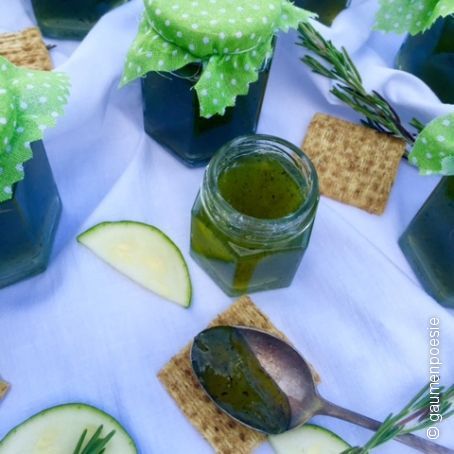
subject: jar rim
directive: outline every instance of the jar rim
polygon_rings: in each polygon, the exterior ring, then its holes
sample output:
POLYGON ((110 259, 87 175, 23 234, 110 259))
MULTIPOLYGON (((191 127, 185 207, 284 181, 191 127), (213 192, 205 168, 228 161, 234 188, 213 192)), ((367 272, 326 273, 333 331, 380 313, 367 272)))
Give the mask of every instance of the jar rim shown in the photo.
POLYGON ((230 234, 237 234, 244 238, 247 232, 251 232, 249 240, 265 241, 274 243, 284 240, 301 233, 300 228, 312 220, 319 198, 318 178, 314 165, 303 151, 288 141, 274 136, 261 134, 252 134, 238 137, 227 143, 216 152, 205 171, 203 186, 205 190, 201 191, 202 201, 208 205, 208 211, 221 229, 223 225, 228 229, 230 234), (303 203, 294 211, 282 217, 273 219, 259 218, 242 213, 234 208, 222 195, 218 189, 217 179, 221 171, 238 157, 253 153, 279 153, 291 162, 301 174, 307 189, 303 203))

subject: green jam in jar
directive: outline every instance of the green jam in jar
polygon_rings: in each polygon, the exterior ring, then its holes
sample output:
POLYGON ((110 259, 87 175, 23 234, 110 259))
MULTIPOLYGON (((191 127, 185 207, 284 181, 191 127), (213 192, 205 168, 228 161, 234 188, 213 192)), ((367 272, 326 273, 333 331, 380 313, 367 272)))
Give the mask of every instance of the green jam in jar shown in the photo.
POLYGON ((424 32, 413 36, 409 35, 405 40, 400 49, 396 59, 396 67, 401 70, 409 72, 423 80, 435 93, 443 103, 454 103, 454 13, 443 18, 439 18, 430 28, 424 32))
POLYGON ((129 0, 32 0, 33 9, 40 28, 43 34, 48 37, 60 39, 82 39, 103 15, 112 9, 124 3, 129 0))
POLYGON ((226 293, 232 296, 262 290, 290 286, 308 244, 319 197, 317 176, 312 164, 300 150, 289 143, 270 136, 252 135, 236 139, 225 146, 217 153, 206 170, 203 184, 192 210, 191 239, 191 253, 194 258, 226 293))
POLYGON ((454 308, 454 175, 443 178, 414 218, 399 240, 399 245, 422 285, 432 297, 444 306, 454 308))
POLYGON ((246 215, 262 219, 277 219, 288 215, 296 211, 303 202, 305 195, 298 183, 284 163, 274 156, 265 154, 240 157, 233 165, 222 172, 219 179, 219 188, 222 196, 233 208, 246 215))
POLYGON ((348 7, 350 3, 350 0, 295 0, 295 4, 300 7, 316 13, 318 15, 317 19, 326 26, 330 26, 339 13, 348 7))

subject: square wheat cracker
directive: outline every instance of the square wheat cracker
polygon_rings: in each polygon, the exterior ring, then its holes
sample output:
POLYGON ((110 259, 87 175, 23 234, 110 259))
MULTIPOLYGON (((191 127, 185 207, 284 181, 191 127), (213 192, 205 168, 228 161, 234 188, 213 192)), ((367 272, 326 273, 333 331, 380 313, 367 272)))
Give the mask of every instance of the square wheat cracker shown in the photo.
POLYGON ((405 142, 401 140, 361 125, 352 123, 327 115, 318 113, 313 117, 301 149, 307 154, 312 161, 318 173, 321 194, 334 199, 357 207, 374 214, 380 214, 384 212, 397 172, 400 161, 405 151, 405 142))
MULTIPOLYGON (((254 448, 267 439, 264 435, 250 429, 235 421, 216 407, 202 389, 192 371, 190 360, 190 354, 191 342, 184 349, 170 360, 158 374, 160 380, 179 407, 193 425, 211 445, 217 454, 250 454, 254 448)), ((276 329, 269 319, 253 304, 249 297, 243 296, 217 317, 209 326, 228 325, 238 325, 258 328, 285 339, 284 334, 276 329)), ((319 381, 318 375, 314 372, 315 381, 319 381)))
POLYGON ((53 67, 48 50, 43 40, 39 28, 29 28, 17 33, 8 33, 0 34, 0 55, 6 58, 17 66, 25 67, 30 69, 41 70, 52 70, 53 67))

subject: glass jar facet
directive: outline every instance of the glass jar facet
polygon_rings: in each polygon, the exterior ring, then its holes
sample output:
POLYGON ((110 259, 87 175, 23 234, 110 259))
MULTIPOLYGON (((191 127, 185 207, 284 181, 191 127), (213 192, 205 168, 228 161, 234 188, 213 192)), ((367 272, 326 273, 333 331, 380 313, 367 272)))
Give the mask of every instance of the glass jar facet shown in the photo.
POLYGON ((142 81, 142 91, 144 110, 144 125, 146 133, 164 146, 187 165, 192 166, 205 165, 218 149, 227 142, 238 136, 254 133, 256 129, 266 88, 271 61, 259 75, 259 79, 250 85, 248 94, 237 98, 235 107, 227 107, 224 116, 216 115, 208 119, 200 117, 197 95, 193 87, 197 80, 197 75, 200 70, 200 66, 196 64, 190 65, 175 73, 163 73, 149 72, 142 81))
POLYGON ((399 244, 403 252, 425 290, 436 300, 444 306, 454 307, 454 176, 443 178, 414 218, 399 240, 399 244))
POLYGON ((330 26, 334 20, 341 11, 345 9, 349 6, 351 0, 295 0, 295 5, 308 10, 314 12, 318 14, 317 20, 326 25, 330 26))
POLYGON ((36 18, 43 35, 53 38, 74 39, 82 39, 102 16, 107 12, 115 7, 127 2, 129 0, 31 0, 36 18))
POLYGON ((0 288, 4 287, 43 271, 47 266, 53 242, 61 211, 61 203, 58 193, 42 142, 33 142, 31 146, 34 154, 33 158, 24 164, 25 178, 14 186, 13 198, 0 204, 0 288))
MULTIPOLYGON (((191 235, 191 255, 223 290, 229 295, 238 295, 262 290, 285 287, 291 284, 308 244, 319 199, 318 181, 315 170, 308 158, 298 149, 289 143, 271 136, 253 135, 238 138, 223 147, 214 157, 206 170, 203 183, 192 210, 191 235), (256 177, 256 171, 262 175, 266 173, 273 179, 282 171, 288 175, 297 191, 296 195, 301 201, 295 210, 281 217, 258 218, 237 210, 225 199, 220 187, 223 177, 243 163, 246 159, 255 159, 256 167, 249 167, 247 176, 253 182, 256 177), (276 167, 277 172, 271 171, 270 163, 276 167)), ((244 197, 259 201, 262 194, 256 192, 246 193, 252 188, 257 186, 252 183, 247 188, 239 182, 232 182, 239 192, 239 198, 244 197)), ((275 206, 290 201, 295 194, 285 194, 286 186, 276 187, 276 198, 273 193, 270 199, 275 206)), ((262 185, 265 191, 266 185, 262 185)))
POLYGON ((432 89, 442 102, 447 103, 454 103, 454 14, 443 18, 438 19, 430 29, 423 33, 418 34, 414 36, 409 35, 405 40, 399 51, 396 61, 396 68, 413 74, 421 79, 432 89))

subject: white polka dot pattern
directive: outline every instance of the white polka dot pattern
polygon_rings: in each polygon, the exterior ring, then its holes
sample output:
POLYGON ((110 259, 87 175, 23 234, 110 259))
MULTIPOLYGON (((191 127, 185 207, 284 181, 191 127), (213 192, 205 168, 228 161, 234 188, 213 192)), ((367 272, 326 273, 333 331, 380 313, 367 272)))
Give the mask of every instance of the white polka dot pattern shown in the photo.
POLYGON ((199 80, 195 86, 199 99, 201 116, 208 118, 216 114, 223 114, 226 107, 235 105, 236 96, 247 94, 250 83, 257 80, 259 71, 272 50, 272 39, 278 30, 286 31, 311 17, 311 13, 296 7, 287 0, 172 0, 145 0, 145 12, 142 18, 138 34, 128 54, 121 86, 151 71, 175 71, 190 63, 201 62, 204 66, 199 80))
POLYGON ((376 23, 375 28, 388 32, 417 34, 427 29, 440 17, 445 17, 450 14, 454 14, 454 0, 380 0, 380 9, 377 14, 376 23))
POLYGON ((61 115, 69 93, 69 80, 64 74, 45 71, 36 71, 16 67, 4 58, 0 56, 0 195, 0 203, 11 198, 13 185, 24 178, 23 163, 32 157, 30 142, 42 139, 44 129, 55 125, 57 117, 61 115))
POLYGON ((439 117, 430 122, 418 136, 409 157, 410 162, 419 168, 421 174, 430 175, 435 173, 445 175, 454 175, 454 113, 439 117))

